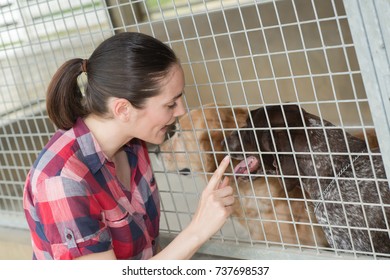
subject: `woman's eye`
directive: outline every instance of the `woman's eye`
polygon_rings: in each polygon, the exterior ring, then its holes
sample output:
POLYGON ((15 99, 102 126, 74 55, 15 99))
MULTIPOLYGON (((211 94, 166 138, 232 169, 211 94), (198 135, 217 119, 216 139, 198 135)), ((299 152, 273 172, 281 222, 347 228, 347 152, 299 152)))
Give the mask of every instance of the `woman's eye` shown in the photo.
POLYGON ((170 109, 174 109, 177 105, 176 101, 175 103, 174 103, 170 105, 168 105, 169 110, 170 109))

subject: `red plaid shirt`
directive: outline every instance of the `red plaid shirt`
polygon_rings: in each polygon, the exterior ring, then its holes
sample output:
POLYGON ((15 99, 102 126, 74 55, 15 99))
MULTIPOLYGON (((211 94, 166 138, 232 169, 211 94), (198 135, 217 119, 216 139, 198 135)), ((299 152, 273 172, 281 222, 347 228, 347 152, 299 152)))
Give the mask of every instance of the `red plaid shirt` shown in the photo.
POLYGON ((146 259, 152 257, 156 248, 155 240, 159 234, 160 203, 156 182, 153 175, 145 143, 137 139, 133 139, 125 148, 131 169, 131 190, 124 188, 115 175, 115 169, 112 162, 107 161, 94 137, 82 120, 78 119, 74 127, 68 131, 60 130, 56 133, 45 147, 34 164, 27 177, 24 193, 24 207, 27 220, 31 233, 33 252, 33 259, 71 259, 84 255, 106 251, 113 248, 117 259, 146 259))

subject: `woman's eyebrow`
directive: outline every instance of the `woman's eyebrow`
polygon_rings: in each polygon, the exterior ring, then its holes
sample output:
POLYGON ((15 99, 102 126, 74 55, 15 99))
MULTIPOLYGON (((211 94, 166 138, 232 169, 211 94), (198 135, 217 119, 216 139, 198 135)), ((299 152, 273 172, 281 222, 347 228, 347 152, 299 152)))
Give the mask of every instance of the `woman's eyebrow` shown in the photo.
POLYGON ((180 98, 183 94, 183 92, 179 93, 178 95, 173 98, 172 98, 171 102, 176 100, 180 98))

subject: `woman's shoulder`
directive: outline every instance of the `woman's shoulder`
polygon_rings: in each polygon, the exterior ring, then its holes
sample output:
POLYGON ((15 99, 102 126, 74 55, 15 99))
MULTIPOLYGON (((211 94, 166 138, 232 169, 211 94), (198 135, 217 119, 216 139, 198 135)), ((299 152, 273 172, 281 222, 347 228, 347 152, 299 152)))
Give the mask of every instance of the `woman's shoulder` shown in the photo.
POLYGON ((44 146, 34 162, 32 167, 30 171, 30 176, 35 177, 35 181, 43 180, 41 178, 48 178, 57 176, 61 176, 62 171, 69 163, 69 161, 74 161, 74 158, 78 152, 79 148, 77 143, 76 138, 71 130, 63 131, 65 130, 58 130, 50 139, 46 145, 44 146))

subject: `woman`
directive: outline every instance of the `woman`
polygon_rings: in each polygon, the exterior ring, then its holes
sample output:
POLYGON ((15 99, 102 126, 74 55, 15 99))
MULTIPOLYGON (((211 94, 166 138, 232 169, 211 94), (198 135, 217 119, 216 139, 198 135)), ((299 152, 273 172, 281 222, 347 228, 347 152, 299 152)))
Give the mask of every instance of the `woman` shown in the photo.
POLYGON ((233 191, 226 178, 220 181, 229 162, 229 158, 224 159, 203 192, 196 212, 191 222, 162 252, 156 252, 160 212, 159 197, 145 143, 159 144, 163 142, 167 129, 185 110, 181 99, 184 86, 184 75, 178 59, 170 48, 153 37, 138 33, 125 32, 113 36, 99 45, 88 60, 76 59, 69 60, 60 67, 50 82, 47 93, 47 111, 50 119, 59 129, 41 152, 28 175, 24 193, 24 209, 31 233, 34 259, 187 259, 222 226, 231 212, 231 206, 234 202, 233 191), (77 78, 83 71, 87 74, 87 81, 84 97, 79 88, 77 78))

